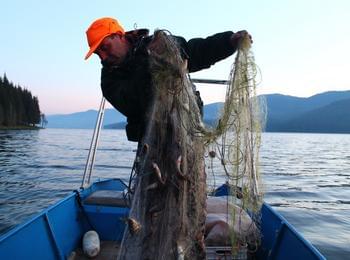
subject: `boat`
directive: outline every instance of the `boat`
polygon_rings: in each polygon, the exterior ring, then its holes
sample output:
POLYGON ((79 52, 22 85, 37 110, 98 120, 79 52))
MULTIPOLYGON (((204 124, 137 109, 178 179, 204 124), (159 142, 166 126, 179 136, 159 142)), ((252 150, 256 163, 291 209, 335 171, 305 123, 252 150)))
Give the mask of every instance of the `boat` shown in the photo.
MULTIPOLYGON (((82 237, 88 230, 95 230, 98 234, 101 241, 101 251, 96 259, 116 259, 125 228, 129 210, 128 206, 127 185, 120 179, 98 180, 87 188, 81 188, 55 204, 26 222, 14 228, 0 237, 0 259, 88 259, 84 254, 82 248, 82 237)), ((261 209, 261 223, 262 241, 261 245, 255 254, 255 259, 326 259, 323 255, 309 242, 285 219, 270 206, 264 203, 261 209)), ((224 257, 230 254, 230 249, 223 247, 207 247, 207 259, 232 259, 224 257)), ((228 195, 221 192, 215 195, 228 195)))
MULTIPOLYGON (((85 233, 92 230, 97 232, 100 243, 100 253, 92 259, 116 259, 127 224, 130 201, 128 194, 128 186, 120 179, 113 179, 99 180, 91 184, 90 182, 104 113, 105 99, 102 98, 95 129, 93 135, 82 181, 80 188, 24 223, 17 226, 6 233, 0 236, 0 260, 43 259, 47 260, 54 259, 89 259, 84 253, 82 246, 82 241, 85 233)), ((327 259, 285 219, 271 207, 267 203, 263 203, 259 214, 260 220, 261 242, 260 246, 251 258, 256 259, 327 259)), ((247 259, 247 250, 242 250, 237 254, 233 255, 230 247, 208 247, 206 249, 207 259, 247 259)), ((226 196, 230 194, 229 186, 223 184, 210 196, 226 196)))

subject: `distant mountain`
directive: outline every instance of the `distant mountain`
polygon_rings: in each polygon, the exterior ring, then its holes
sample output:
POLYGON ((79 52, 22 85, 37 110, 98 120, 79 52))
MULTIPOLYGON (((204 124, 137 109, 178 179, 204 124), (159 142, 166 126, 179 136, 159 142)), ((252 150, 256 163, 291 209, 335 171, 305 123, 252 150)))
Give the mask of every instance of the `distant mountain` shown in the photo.
MULTIPOLYGON (((98 111, 94 110, 90 110, 86 111, 69 114, 49 115, 47 117, 48 123, 46 127, 51 128, 72 128, 89 129, 94 128, 97 120, 98 111)), ((103 125, 108 125, 117 122, 127 121, 125 117, 115 109, 106 109, 104 115, 103 125)))
POLYGON ((330 104, 320 108, 318 108, 302 114, 292 119, 287 121, 274 130, 278 131, 299 132, 307 132, 330 133, 350 133, 350 99, 343 99, 345 100, 335 101, 330 104))
MULTIPOLYGON (((259 97, 267 104, 267 119, 265 131, 270 132, 313 132, 350 133, 350 91, 333 91, 319 94, 306 98, 296 97, 278 94, 263 95, 259 97)), ((48 123, 47 127, 64 128, 94 128, 98 112, 94 110, 64 115, 57 115, 47 116, 48 123)), ((126 124, 126 118, 114 109, 106 109, 104 119, 104 127, 111 129, 113 128, 124 129, 126 124)), ((208 125, 215 125, 223 106, 222 102, 209 104, 204 106, 204 122, 208 125)))
MULTIPOLYGON (((277 94, 266 95, 262 96, 266 101, 267 107, 267 114, 266 131, 284 131, 301 132, 309 128, 300 123, 307 117, 309 118, 309 124, 314 120, 306 115, 311 115, 316 118, 318 113, 322 112, 327 114, 327 111, 333 111, 330 105, 336 102, 344 100, 344 102, 337 106, 339 110, 345 113, 348 111, 345 106, 350 98, 350 91, 332 91, 330 92, 326 92, 306 98, 302 98, 277 94)), ((323 131, 315 126, 312 131, 314 132, 323 131)), ((322 117, 325 123, 328 124, 330 118, 322 117)), ((337 132, 338 131, 334 129, 334 131, 328 130, 337 132)), ((350 132, 350 127, 348 131, 350 132)))
MULTIPOLYGON (((97 120, 98 111, 94 110, 89 110, 87 111, 68 114, 48 115, 47 118, 48 121, 47 128, 66 128, 89 129, 94 128, 97 120)), ((120 113, 114 109, 106 109, 105 112, 103 123, 104 128, 109 129, 124 129, 126 124, 126 118, 120 113)), ((204 106, 204 121, 210 124, 214 124, 218 117, 221 107, 222 109, 223 103, 214 103, 204 106)))
POLYGON ((122 122, 114 123, 112 124, 104 125, 104 128, 107 129, 125 129, 125 127, 127 123, 124 121, 122 122))
POLYGON ((212 103, 204 106, 203 120, 206 125, 212 126, 216 124, 219 116, 220 116, 221 110, 223 108, 223 104, 222 102, 218 102, 216 103, 212 103))
POLYGON ((335 101, 337 101, 350 98, 350 91, 332 91, 330 92, 326 92, 312 96, 307 98, 303 98, 284 95, 279 94, 275 94, 263 95, 265 97, 268 107, 268 114, 270 118, 277 119, 288 120, 292 118, 301 113, 302 113, 325 106, 335 101))

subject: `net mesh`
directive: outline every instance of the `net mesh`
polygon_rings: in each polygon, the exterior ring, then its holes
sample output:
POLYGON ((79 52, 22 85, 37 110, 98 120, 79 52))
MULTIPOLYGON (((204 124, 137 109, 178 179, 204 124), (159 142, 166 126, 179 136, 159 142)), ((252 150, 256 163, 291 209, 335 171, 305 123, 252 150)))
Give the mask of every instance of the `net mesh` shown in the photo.
MULTIPOLYGON (((248 38, 242 41, 230 74, 225 103, 219 120, 215 128, 208 128, 203 124, 192 85, 187 76, 186 63, 182 58, 176 42, 164 31, 156 31, 149 46, 150 66, 153 82, 154 99, 147 116, 149 121, 145 136, 139 145, 136 170, 136 178, 133 188, 133 198, 128 222, 128 229, 125 231, 119 257, 121 259, 205 259, 205 230, 207 191, 204 155, 206 150, 212 163, 218 158, 222 169, 213 174, 224 174, 233 194, 227 198, 239 207, 230 207, 230 225, 239 225, 242 209, 258 213, 262 198, 258 166, 258 152, 260 144, 261 116, 259 101, 255 96, 255 78, 256 72, 248 38), (237 197, 237 190, 241 191, 237 197)), ((249 237, 237 236, 236 231, 232 231, 229 239, 233 249, 244 243, 259 243, 259 232, 249 237)))
POLYGON ((261 141, 261 131, 266 120, 266 106, 264 100, 256 96, 256 77, 258 73, 255 63, 253 54, 250 48, 250 39, 247 37, 242 39, 234 62, 232 66, 226 92, 225 102, 218 123, 214 129, 203 129, 202 131, 206 145, 206 149, 208 161, 212 174, 211 183, 208 182, 209 193, 217 186, 216 182, 217 176, 224 176, 220 180, 225 179, 229 189, 230 196, 227 197, 227 206, 229 214, 227 221, 230 222, 230 226, 237 226, 231 230, 230 238, 233 252, 236 255, 240 247, 249 245, 253 251, 259 246, 260 240, 260 234, 259 230, 260 222, 260 210, 262 203, 263 193, 259 167, 259 152, 261 141), (243 222, 242 210, 249 212, 254 221, 252 224, 257 226, 245 225, 243 222))

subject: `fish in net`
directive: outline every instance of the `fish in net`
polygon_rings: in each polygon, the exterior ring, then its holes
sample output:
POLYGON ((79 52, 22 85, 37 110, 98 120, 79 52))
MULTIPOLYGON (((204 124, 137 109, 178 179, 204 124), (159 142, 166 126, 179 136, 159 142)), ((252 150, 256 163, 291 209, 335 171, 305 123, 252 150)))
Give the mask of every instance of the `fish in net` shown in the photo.
MULTIPOLYGON (((147 130, 139 146, 136 162, 136 177, 134 182, 131 208, 118 259, 205 259, 205 246, 207 207, 207 190, 204 153, 209 149, 218 151, 219 158, 230 187, 241 187, 242 195, 239 201, 233 201, 235 206, 229 207, 226 215, 238 220, 233 225, 239 223, 241 214, 236 208, 258 212, 261 204, 262 193, 259 187, 259 177, 257 163, 260 140, 260 128, 255 116, 259 116, 257 99, 251 96, 255 89, 254 73, 248 44, 244 41, 240 46, 232 71, 223 112, 215 129, 204 127, 193 88, 187 75, 186 62, 182 57, 178 45, 166 31, 157 30, 149 47, 150 70, 152 77, 153 101, 147 114, 148 122, 147 130)), ((233 249, 244 242, 235 238, 235 232, 230 230, 228 236, 233 249)), ((254 241, 248 241, 258 243, 259 234, 254 234, 254 241)))

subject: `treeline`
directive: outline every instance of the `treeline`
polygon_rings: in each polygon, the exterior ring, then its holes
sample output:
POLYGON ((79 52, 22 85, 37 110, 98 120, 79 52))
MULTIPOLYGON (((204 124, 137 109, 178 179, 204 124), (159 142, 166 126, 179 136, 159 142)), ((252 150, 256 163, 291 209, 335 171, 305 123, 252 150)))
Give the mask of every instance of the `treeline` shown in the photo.
POLYGON ((7 79, 6 74, 0 78, 0 127, 7 127, 30 126, 34 126, 41 122, 41 117, 45 116, 41 115, 38 98, 32 96, 31 92, 18 85, 15 85, 7 79))

